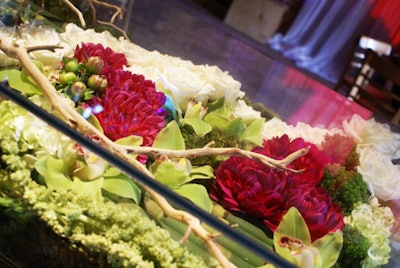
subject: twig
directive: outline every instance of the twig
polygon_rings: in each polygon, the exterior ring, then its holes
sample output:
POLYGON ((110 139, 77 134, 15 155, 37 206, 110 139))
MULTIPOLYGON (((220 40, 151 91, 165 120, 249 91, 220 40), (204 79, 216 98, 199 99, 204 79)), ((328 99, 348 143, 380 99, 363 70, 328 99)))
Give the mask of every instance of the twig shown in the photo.
POLYGON ((111 4, 110 4, 106 2, 95 0, 90 0, 90 2, 97 3, 95 4, 101 5, 107 8, 112 8, 116 10, 111 19, 110 18, 110 23, 113 23, 116 17, 117 17, 118 15, 121 20, 123 16, 123 9, 115 5, 111 4))
POLYGON ((100 20, 97 20, 98 23, 106 25, 111 27, 122 33, 124 37, 126 40, 130 40, 126 32, 125 31, 114 24, 113 23, 100 20))
POLYGON ((86 22, 83 15, 81 11, 77 8, 68 0, 61 0, 75 13, 76 13, 79 19, 82 26, 82 28, 86 28, 87 27, 86 22))
POLYGON ((26 49, 27 53, 30 53, 34 51, 43 50, 48 50, 54 52, 55 52, 56 49, 60 49, 64 48, 64 47, 57 45, 43 45, 39 46, 36 46, 30 47, 26 49))
POLYGON ((136 154, 140 154, 152 156, 167 156, 170 158, 192 158, 201 156, 214 155, 223 155, 238 156, 247 158, 255 160, 264 164, 270 167, 279 169, 286 170, 297 173, 304 171, 302 170, 296 170, 288 168, 287 167, 290 163, 304 155, 308 153, 309 147, 303 148, 291 154, 285 158, 281 160, 277 160, 261 154, 240 149, 235 147, 229 148, 214 148, 207 146, 200 148, 191 149, 185 150, 173 150, 163 149, 151 147, 129 146, 123 145, 116 145, 132 153, 136 154))

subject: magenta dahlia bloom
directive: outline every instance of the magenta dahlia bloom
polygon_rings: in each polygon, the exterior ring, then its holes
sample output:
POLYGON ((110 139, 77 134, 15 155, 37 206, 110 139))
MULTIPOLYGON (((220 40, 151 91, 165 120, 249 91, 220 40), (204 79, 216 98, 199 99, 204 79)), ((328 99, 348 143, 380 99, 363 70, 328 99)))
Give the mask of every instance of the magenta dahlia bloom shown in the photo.
POLYGON ((272 223, 266 222, 268 227, 276 227, 283 215, 282 204, 285 203, 285 196, 283 195, 286 181, 280 178, 283 173, 274 173, 257 162, 252 160, 238 157, 231 157, 222 163, 217 170, 215 183, 211 189, 210 196, 228 210, 240 212, 261 219, 270 219, 272 223))
MULTIPOLYGON (((263 142, 266 148, 257 148, 253 151, 265 154, 278 159, 282 159, 291 153, 305 146, 311 146, 311 155, 294 163, 290 167, 298 169, 307 168, 301 175, 290 172, 273 169, 253 160, 237 157, 231 157, 220 165, 217 170, 215 182, 210 191, 210 196, 230 211, 236 211, 261 220, 272 232, 276 229, 285 213, 293 206, 297 208, 302 215, 308 226, 313 240, 318 239, 329 232, 333 232, 343 227, 343 215, 339 206, 334 203, 326 192, 316 184, 322 176, 321 171, 325 164, 319 164, 317 158, 319 151, 310 144, 306 143, 300 138, 291 143, 286 135, 281 138, 263 142)), ((323 161, 327 161, 323 154, 323 161)))
POLYGON ((343 228, 344 224, 342 210, 337 204, 332 201, 330 196, 326 194, 325 190, 323 188, 315 186, 310 183, 305 183, 297 185, 294 182, 288 190, 286 197, 287 210, 293 206, 297 208, 302 215, 307 225, 311 235, 312 241, 322 237, 329 232, 334 232, 343 228))
POLYGON ((324 167, 332 161, 327 154, 321 151, 313 144, 305 141, 301 138, 297 138, 291 141, 286 134, 278 138, 273 138, 269 140, 264 140, 263 147, 257 147, 253 149, 253 151, 270 157, 276 159, 283 159, 292 153, 298 150, 306 147, 310 147, 309 152, 305 155, 295 160, 287 166, 290 168, 299 170, 304 168, 304 171, 299 174, 293 174, 293 176, 304 180, 313 182, 318 185, 323 175, 324 167))
POLYGON ((101 72, 102 76, 106 74, 111 70, 122 69, 123 67, 128 65, 126 57, 123 53, 118 53, 108 47, 104 48, 102 44, 86 43, 82 43, 80 48, 78 45, 75 50, 74 58, 77 58, 79 62, 85 62, 92 56, 97 56, 101 58, 104 62, 104 66, 101 72))
POLYGON ((152 145, 154 138, 165 125, 164 115, 162 108, 165 102, 166 98, 164 94, 156 91, 155 85, 152 81, 144 79, 144 76, 133 74, 127 71, 119 70, 110 70, 107 75, 109 83, 105 93, 100 98, 96 96, 86 104, 92 106, 99 105, 103 107, 103 111, 99 113, 95 114, 101 125, 106 136, 113 140, 116 140, 127 136, 134 135, 143 137, 143 146, 148 146, 152 145))

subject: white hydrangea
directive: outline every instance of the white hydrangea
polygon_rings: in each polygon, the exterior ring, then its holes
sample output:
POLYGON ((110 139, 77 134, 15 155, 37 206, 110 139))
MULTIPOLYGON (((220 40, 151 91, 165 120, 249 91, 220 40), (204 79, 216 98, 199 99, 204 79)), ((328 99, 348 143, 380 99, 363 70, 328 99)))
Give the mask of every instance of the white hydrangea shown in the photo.
POLYGON ((381 206, 376 198, 372 198, 368 203, 358 203, 355 207, 350 215, 344 218, 345 223, 359 230, 369 241, 371 246, 368 251, 368 256, 362 263, 363 267, 378 267, 387 263, 390 257, 390 252, 391 250, 389 242, 389 238, 391 234, 391 230, 394 220, 394 216, 390 208, 381 206))

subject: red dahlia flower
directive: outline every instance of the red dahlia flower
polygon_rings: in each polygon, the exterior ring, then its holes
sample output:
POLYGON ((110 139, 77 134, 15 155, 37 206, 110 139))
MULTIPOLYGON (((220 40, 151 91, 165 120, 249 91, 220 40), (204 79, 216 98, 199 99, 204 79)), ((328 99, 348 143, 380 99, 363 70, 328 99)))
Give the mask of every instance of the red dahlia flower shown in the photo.
POLYGON ((216 179, 215 183, 212 188, 210 194, 212 198, 220 202, 226 209, 243 213, 260 219, 269 218, 273 221, 272 226, 277 225, 282 217, 284 212, 281 208, 282 204, 285 202, 285 198, 282 194, 286 182, 280 178, 281 173, 271 173, 268 168, 262 168, 259 163, 248 159, 237 157, 232 157, 222 163, 217 170, 216 179), (275 219, 279 220, 276 223, 275 219))
POLYGON ((278 138, 273 138, 269 140, 264 140, 264 146, 254 148, 253 151, 270 157, 276 159, 283 159, 296 151, 306 147, 310 147, 309 152, 305 155, 295 160, 287 166, 290 168, 299 170, 304 169, 303 173, 293 174, 294 177, 298 177, 303 180, 312 182, 318 185, 323 175, 324 167, 331 161, 328 155, 320 150, 313 144, 305 141, 301 138, 297 138, 291 141, 286 134, 278 138))
POLYGON ((110 47, 104 48, 102 44, 82 43, 80 48, 78 45, 75 50, 74 58, 77 58, 79 62, 86 62, 89 57, 93 56, 97 56, 101 58, 104 62, 104 66, 100 74, 106 75, 110 70, 122 69, 124 66, 128 65, 126 57, 123 53, 118 53, 109 48, 110 47))
POLYGON ((90 106, 99 105, 103 107, 103 111, 99 113, 95 114, 101 125, 106 136, 113 140, 116 140, 127 136, 134 135, 143 137, 143 146, 150 146, 158 132, 165 126, 164 116, 162 110, 165 100, 165 94, 156 91, 154 83, 149 80, 145 80, 144 76, 133 74, 127 71, 119 70, 110 70, 108 73, 109 83, 105 93, 100 98, 96 96, 91 100, 86 103, 90 106))
POLYGON ((330 232, 334 232, 343 228, 344 224, 342 210, 336 203, 332 202, 331 197, 327 195, 324 189, 311 184, 312 183, 305 183, 297 185, 294 182, 288 190, 286 197, 287 205, 286 210, 293 206, 299 210, 307 225, 311 235, 312 241, 322 237, 330 232))
POLYGON ((284 214, 293 206, 297 208, 307 223, 313 240, 321 237, 329 232, 333 232, 343 227, 343 216, 339 207, 331 201, 325 190, 317 186, 322 174, 322 170, 328 160, 325 154, 321 154, 316 147, 300 139, 290 142, 286 134, 282 137, 263 142, 266 148, 256 148, 254 151, 268 155, 277 159, 282 159, 293 152, 306 146, 310 146, 311 156, 296 162, 291 167, 297 169, 308 168, 301 175, 270 168, 253 160, 237 157, 231 157, 219 166, 216 173, 216 180, 210 191, 210 196, 228 210, 240 212, 262 220, 267 227, 273 231, 277 228, 284 214), (320 154, 324 163, 319 165, 317 157, 320 154))

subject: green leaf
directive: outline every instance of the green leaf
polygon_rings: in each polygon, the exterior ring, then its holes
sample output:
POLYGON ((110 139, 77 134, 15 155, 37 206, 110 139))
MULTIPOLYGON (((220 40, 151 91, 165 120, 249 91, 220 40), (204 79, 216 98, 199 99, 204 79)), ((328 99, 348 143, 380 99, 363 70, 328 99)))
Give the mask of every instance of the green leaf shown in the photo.
POLYGON ((214 170, 211 166, 207 165, 203 165, 205 166, 200 166, 192 167, 190 174, 190 177, 193 179, 211 179, 215 178, 214 171, 214 170))
POLYGON ((45 183, 49 187, 53 187, 58 190, 64 189, 68 189, 71 187, 72 183, 71 179, 65 175, 67 172, 66 167, 62 159, 57 159, 50 156, 46 157, 43 157, 36 162, 35 168, 39 174, 43 175, 45 183))
POLYGON ((182 135, 178 125, 175 121, 171 121, 166 127, 159 132, 155 139, 153 143, 153 147, 157 148, 161 148, 175 150, 184 150, 185 148, 185 143, 182 135))
POLYGON ((98 179, 89 181, 83 181, 80 179, 76 177, 74 177, 73 182, 71 188, 75 190, 79 195, 89 196, 90 197, 94 200, 98 200, 102 199, 101 187, 102 187, 104 179, 102 177, 98 179))
POLYGON ((334 233, 329 233, 313 242, 312 246, 318 249, 319 250, 322 261, 322 268, 326 268, 333 267, 337 260, 340 254, 343 244, 343 235, 341 231, 338 231, 334 233))
POLYGON ((212 129, 211 125, 200 119, 196 118, 187 118, 185 119, 181 119, 180 122, 184 125, 186 124, 191 126, 197 135, 197 136, 202 137, 204 136, 212 130, 212 129))
POLYGON ((150 171, 153 175, 156 180, 169 187, 176 187, 181 185, 188 181, 189 177, 190 168, 190 164, 188 164, 188 160, 182 158, 177 161, 166 160, 161 162, 157 162, 153 163, 150 167, 150 171))
POLYGON ((122 174, 118 175, 120 176, 112 177, 105 177, 104 180, 102 187, 105 190, 109 192, 122 197, 132 199, 138 205, 141 199, 141 191, 139 187, 134 183, 132 179, 129 178, 122 174))
POLYGON ((208 212, 212 212, 213 205, 212 201, 210 198, 206 189, 203 185, 191 183, 187 183, 187 184, 182 185, 179 187, 173 189, 173 192, 174 191, 180 195, 187 198, 197 205, 198 206, 208 212))
POLYGON ((229 133, 238 137, 240 137, 245 129, 245 124, 242 118, 237 118, 233 120, 232 120, 227 124, 223 126, 223 130, 224 129, 229 133))
POLYGON ((202 118, 202 114, 204 109, 201 102, 198 102, 194 104, 194 101, 190 101, 185 113, 184 118, 188 119, 191 118, 195 118, 200 119, 202 118))
POLYGON ((16 69, 5 69, 0 71, 0 81, 5 81, 7 78, 10 87, 15 89, 23 93, 30 95, 42 95, 42 93, 38 86, 35 84, 26 79, 23 79, 21 75, 21 71, 20 71, 16 69))
POLYGON ((261 134, 265 120, 264 118, 259 118, 255 120, 244 130, 245 131, 241 134, 240 139, 240 140, 245 141, 247 141, 255 144, 261 146, 263 142, 263 138, 262 138, 261 134))
POLYGON ((203 120, 207 123, 211 125, 213 127, 220 127, 229 123, 229 118, 217 113, 211 112, 213 113, 208 113, 204 118, 203 120))
POLYGON ((225 98, 223 97, 213 102, 207 104, 207 109, 208 113, 212 113, 219 114, 224 117, 228 118, 231 116, 232 112, 232 108, 227 106, 225 103, 225 98))
POLYGON ((114 167, 111 166, 110 165, 104 173, 103 176, 106 177, 114 177, 119 175, 123 173, 118 169, 114 167))
POLYGON ((119 139, 114 142, 121 145, 134 146, 140 146, 143 142, 143 137, 139 136, 131 135, 130 136, 124 137, 119 139))

